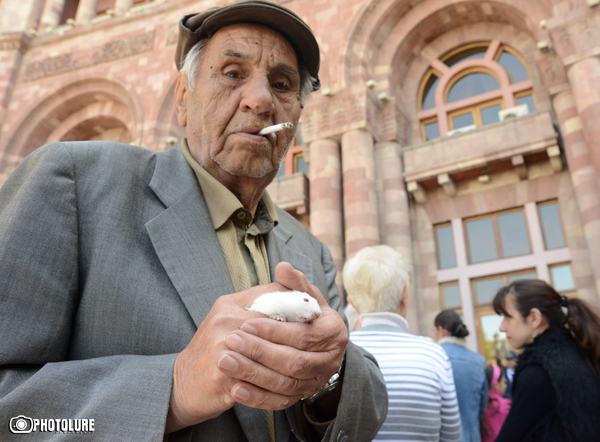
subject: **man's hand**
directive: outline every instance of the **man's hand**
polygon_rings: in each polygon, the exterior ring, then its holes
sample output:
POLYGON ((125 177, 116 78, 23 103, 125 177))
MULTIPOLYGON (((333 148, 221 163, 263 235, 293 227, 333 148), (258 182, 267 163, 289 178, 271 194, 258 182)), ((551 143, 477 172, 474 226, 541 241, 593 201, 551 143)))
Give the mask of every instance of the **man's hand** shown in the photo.
POLYGON ((308 282, 304 274, 294 269, 287 263, 279 263, 275 270, 276 280, 287 289, 306 292, 318 301, 323 313, 318 319, 308 324, 279 322, 263 318, 255 318, 246 320, 239 330, 233 332, 227 337, 225 342, 230 351, 224 351, 219 357, 229 356, 235 363, 231 365, 233 369, 221 366, 221 372, 240 381, 232 385, 231 396, 238 402, 250 407, 274 410, 285 409, 304 397, 308 397, 318 391, 340 367, 348 340, 348 331, 343 321, 337 312, 329 307, 319 290, 308 282))
POLYGON ((225 374, 219 369, 233 368, 237 362, 224 352, 228 349, 224 340, 235 330, 239 330, 245 320, 263 316, 262 314, 245 310, 258 297, 263 293, 287 289, 281 285, 274 283, 266 285, 257 286, 245 291, 220 297, 214 304, 206 317, 200 325, 189 344, 178 356, 175 363, 172 392, 165 430, 167 434, 218 416, 236 403, 236 398, 245 394, 234 386, 238 380, 225 374))
POLYGON ((280 263, 276 268, 275 273, 278 283, 258 286, 239 293, 223 296, 217 300, 195 334, 190 343, 177 357, 174 370, 173 388, 166 427, 167 433, 214 418, 230 408, 237 402, 251 407, 272 410, 284 409, 319 390, 340 367, 348 339, 348 333, 343 321, 336 311, 330 308, 318 289, 310 284, 302 273, 294 269, 287 263, 280 263), (309 324, 275 321, 260 314, 245 310, 261 294, 269 292, 295 290, 307 292, 317 300, 323 312, 321 317, 309 324))

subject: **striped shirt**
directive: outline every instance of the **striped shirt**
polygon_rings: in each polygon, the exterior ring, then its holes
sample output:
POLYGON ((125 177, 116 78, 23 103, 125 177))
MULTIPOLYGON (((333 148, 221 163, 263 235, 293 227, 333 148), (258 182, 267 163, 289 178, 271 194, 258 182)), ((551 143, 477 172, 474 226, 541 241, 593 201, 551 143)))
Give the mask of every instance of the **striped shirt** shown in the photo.
POLYGON ((350 334, 350 338, 353 343, 362 347, 376 358, 387 386, 389 400, 387 417, 374 441, 428 441, 461 442, 461 424, 451 365, 448 357, 440 346, 424 338, 407 333, 408 325, 405 319, 398 315, 385 312, 360 315, 361 329, 350 334))

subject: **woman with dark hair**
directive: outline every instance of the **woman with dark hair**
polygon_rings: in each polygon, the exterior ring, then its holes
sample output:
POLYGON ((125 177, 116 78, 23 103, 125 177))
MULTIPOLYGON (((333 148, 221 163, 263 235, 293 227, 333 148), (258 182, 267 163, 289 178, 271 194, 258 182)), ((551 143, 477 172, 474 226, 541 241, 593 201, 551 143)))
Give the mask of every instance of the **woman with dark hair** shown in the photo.
POLYGON ((584 301, 561 296, 546 282, 539 280, 519 280, 500 290, 494 298, 493 304, 495 312, 505 315, 499 330, 506 333, 509 343, 515 348, 522 348, 523 352, 519 357, 513 380, 512 407, 497 440, 502 442, 527 441, 557 441, 590 442, 600 440, 600 319, 584 301))
POLYGON ((434 321, 435 330, 434 337, 446 352, 449 357, 452 367, 462 426, 462 442, 481 442, 480 427, 480 420, 485 412, 488 396, 488 385, 485 373, 485 357, 466 348, 465 338, 469 333, 468 329, 456 312, 452 310, 446 310, 437 315, 434 321))

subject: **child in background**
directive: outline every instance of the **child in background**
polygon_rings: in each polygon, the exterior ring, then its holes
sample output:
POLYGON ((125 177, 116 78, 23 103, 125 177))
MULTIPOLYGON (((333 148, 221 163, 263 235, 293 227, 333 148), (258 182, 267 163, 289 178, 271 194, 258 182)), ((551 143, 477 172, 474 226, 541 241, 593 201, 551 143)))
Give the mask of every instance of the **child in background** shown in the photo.
POLYGON ((482 436, 482 442, 493 442, 497 437, 510 410, 511 400, 503 397, 505 393, 507 384, 505 375, 501 368, 490 365, 486 367, 486 376, 489 384, 488 397, 489 397, 487 407, 484 416, 484 428, 482 436))

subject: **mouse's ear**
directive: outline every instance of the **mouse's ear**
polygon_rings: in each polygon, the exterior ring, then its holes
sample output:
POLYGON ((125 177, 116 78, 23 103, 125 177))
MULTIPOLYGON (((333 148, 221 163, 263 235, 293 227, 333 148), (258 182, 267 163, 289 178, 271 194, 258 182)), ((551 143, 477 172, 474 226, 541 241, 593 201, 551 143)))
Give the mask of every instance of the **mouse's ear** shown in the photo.
POLYGON ((316 299, 318 304, 321 306, 329 305, 317 287, 309 283, 305 275, 301 271, 294 269, 289 263, 281 261, 283 262, 278 263, 275 269, 276 279, 278 283, 290 290, 295 290, 307 293, 307 294, 316 299))

